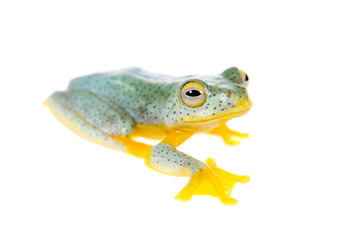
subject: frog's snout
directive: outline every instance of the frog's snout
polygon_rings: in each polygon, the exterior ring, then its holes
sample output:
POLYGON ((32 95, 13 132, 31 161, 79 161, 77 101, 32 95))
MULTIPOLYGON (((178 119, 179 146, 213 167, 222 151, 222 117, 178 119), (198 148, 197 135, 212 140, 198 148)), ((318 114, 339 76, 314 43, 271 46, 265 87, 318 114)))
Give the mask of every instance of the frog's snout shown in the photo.
POLYGON ((245 98, 239 98, 238 105, 245 109, 249 109, 251 108, 253 103, 252 102, 249 97, 245 98))
POLYGON ((247 98, 239 98, 237 102, 237 106, 235 112, 236 110, 239 114, 243 115, 247 113, 251 108, 253 104, 249 97, 245 97, 247 98))

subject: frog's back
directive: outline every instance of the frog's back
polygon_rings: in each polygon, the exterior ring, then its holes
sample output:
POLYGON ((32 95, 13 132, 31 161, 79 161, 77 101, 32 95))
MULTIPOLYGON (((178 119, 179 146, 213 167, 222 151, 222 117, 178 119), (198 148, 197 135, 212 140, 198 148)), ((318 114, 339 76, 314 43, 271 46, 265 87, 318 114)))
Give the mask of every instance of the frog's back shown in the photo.
POLYGON ((143 70, 139 68, 126 68, 128 69, 98 73, 93 74, 80 77, 74 79, 70 82, 69 89, 87 89, 89 85, 95 85, 116 84, 139 84, 143 86, 148 84, 165 83, 173 82, 174 77, 169 76, 155 73, 151 73, 143 70))
POLYGON ((179 82, 177 79, 169 76, 147 72, 138 68, 130 68, 121 70, 94 74, 77 78, 72 80, 69 85, 69 90, 83 90, 93 94, 102 98, 106 98, 119 104, 134 118, 137 123, 154 125, 163 123, 163 117, 168 111, 169 107, 167 102, 171 94, 174 94, 174 90, 178 86, 179 82))

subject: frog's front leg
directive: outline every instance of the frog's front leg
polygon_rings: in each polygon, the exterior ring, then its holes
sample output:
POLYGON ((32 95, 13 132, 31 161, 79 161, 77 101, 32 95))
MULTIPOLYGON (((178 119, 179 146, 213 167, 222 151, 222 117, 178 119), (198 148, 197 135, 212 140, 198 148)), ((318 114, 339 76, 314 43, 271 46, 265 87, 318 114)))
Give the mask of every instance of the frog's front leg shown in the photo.
POLYGON ((220 199, 222 203, 230 205, 236 204, 238 202, 231 197, 231 192, 236 182, 245 183, 249 181, 249 176, 241 176, 229 173, 217 167, 214 160, 208 159, 206 163, 204 163, 175 149, 174 145, 179 145, 189 137, 190 133, 186 133, 182 137, 180 133, 170 133, 171 138, 167 137, 163 142, 153 147, 149 156, 145 160, 145 164, 150 168, 154 170, 168 175, 175 176, 190 177, 188 184, 182 189, 176 197, 177 200, 185 201, 190 200, 193 195, 208 195, 216 197, 220 199))
POLYGON ((249 133, 242 133, 232 130, 231 129, 227 127, 225 123, 222 124, 208 132, 208 134, 217 135, 221 137, 227 145, 238 145, 241 143, 235 138, 247 138, 249 137, 249 133))

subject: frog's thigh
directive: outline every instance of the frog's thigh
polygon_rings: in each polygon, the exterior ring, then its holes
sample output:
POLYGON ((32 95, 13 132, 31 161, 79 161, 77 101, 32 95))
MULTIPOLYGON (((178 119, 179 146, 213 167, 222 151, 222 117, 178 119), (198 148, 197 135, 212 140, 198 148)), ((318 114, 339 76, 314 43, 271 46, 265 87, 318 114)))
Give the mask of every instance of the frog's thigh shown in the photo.
POLYGON ((106 99, 103 99, 88 92, 81 90, 70 90, 66 92, 57 92, 52 95, 51 98, 69 107, 76 113, 86 122, 98 129, 113 136, 127 136, 133 132, 135 123, 133 119, 118 103, 114 102, 110 102, 106 99))
POLYGON ((50 109, 57 119, 61 122, 71 130, 81 137, 91 141, 111 148, 116 150, 125 151, 126 149, 125 145, 122 143, 113 139, 113 137, 104 132, 97 128, 91 125, 82 118, 73 109, 62 102, 58 100, 58 94, 54 94, 54 95, 47 99, 45 103, 50 109))

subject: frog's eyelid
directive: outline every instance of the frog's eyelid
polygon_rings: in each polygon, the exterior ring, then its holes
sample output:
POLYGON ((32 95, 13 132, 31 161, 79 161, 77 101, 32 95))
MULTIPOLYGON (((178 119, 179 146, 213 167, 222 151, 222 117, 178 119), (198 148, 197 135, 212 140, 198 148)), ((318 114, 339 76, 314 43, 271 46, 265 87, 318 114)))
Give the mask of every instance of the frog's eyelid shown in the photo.
POLYGON ((231 67, 227 69, 220 75, 236 83, 240 84, 240 86, 247 87, 249 82, 249 76, 243 71, 235 67, 231 67))

